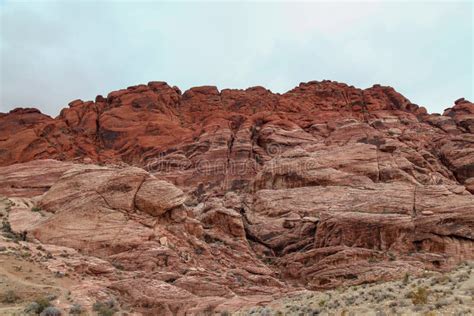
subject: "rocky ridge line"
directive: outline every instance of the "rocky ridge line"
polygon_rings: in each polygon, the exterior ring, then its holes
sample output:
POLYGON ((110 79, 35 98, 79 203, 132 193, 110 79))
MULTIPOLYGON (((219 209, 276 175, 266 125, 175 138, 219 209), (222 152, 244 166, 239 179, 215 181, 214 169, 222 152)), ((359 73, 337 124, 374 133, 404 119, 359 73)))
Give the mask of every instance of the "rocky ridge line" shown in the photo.
MULTIPOLYGON (((363 90, 335 82, 308 82, 282 95, 257 87, 241 90, 219 90, 210 86, 193 88, 184 93, 164 83, 154 82, 113 92, 92 102, 73 101, 55 120, 32 109, 17 109, 0 117, 0 193, 10 198, 22 197, 43 210, 43 217, 24 207, 13 208, 8 217, 15 231, 26 231, 31 241, 66 247, 101 260, 101 289, 123 301, 134 310, 149 313, 195 313, 207 309, 216 311, 233 310, 246 304, 258 304, 302 289, 319 290, 399 278, 405 274, 420 275, 426 270, 447 271, 463 260, 473 260, 474 202, 474 105, 462 98, 441 115, 428 114, 389 87, 376 86, 363 90)), ((92 276, 98 268, 85 263, 77 269, 92 276)))

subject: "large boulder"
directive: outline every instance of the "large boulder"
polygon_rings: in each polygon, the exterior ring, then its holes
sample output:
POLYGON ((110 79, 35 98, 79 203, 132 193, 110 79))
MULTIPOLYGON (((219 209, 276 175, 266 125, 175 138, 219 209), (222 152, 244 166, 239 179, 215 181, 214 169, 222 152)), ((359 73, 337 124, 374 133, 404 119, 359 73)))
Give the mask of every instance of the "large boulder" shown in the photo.
POLYGON ((183 204, 185 200, 184 193, 174 185, 168 182, 156 179, 149 178, 142 183, 135 195, 135 204, 138 209, 151 215, 155 216, 159 216, 170 210, 183 204))

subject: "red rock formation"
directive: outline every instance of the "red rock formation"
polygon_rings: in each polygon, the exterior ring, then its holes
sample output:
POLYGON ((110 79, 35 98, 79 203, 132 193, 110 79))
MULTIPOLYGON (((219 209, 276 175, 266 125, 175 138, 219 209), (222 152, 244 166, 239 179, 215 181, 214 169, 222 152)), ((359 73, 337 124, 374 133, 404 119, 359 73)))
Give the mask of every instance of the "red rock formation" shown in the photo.
POLYGON ((330 81, 304 83, 283 95, 275 94, 261 87, 238 90, 225 89, 220 92, 214 87, 199 87, 191 89, 182 94, 178 88, 173 88, 162 82, 153 82, 110 93, 106 98, 98 96, 95 102, 72 101, 55 120, 34 109, 16 109, 0 117, 0 166, 43 158, 52 158, 62 160, 81 160, 88 158, 95 162, 119 162, 167 169, 171 180, 194 185, 208 181, 202 171, 212 171, 212 183, 225 189, 245 187, 264 163, 289 148, 321 144, 338 146, 347 142, 365 142, 378 147, 378 151, 386 153, 404 147, 413 151, 410 156, 418 161, 420 169, 437 162, 436 172, 445 172, 444 178, 454 177, 471 188, 472 184, 474 158, 472 154, 473 104, 461 99, 442 115, 427 115, 425 109, 410 102, 391 88, 377 85, 365 90, 330 81), (246 174, 235 177, 231 169, 243 169, 246 174), (415 158, 417 150, 433 156, 428 159, 420 155, 415 158), (177 169, 180 175, 175 177, 177 169))
POLYGON ((474 251, 474 104, 461 98, 441 115, 429 114, 391 88, 377 85, 365 90, 330 81, 304 83, 282 95, 257 87, 241 90, 219 90, 210 86, 193 88, 185 92, 161 82, 153 82, 110 93, 106 98, 98 96, 94 102, 73 101, 55 120, 33 109, 18 109, 0 116, 0 165, 0 193, 9 196, 40 196, 39 203, 50 215, 31 229, 32 235, 40 241, 74 248, 123 267, 128 271, 143 271, 132 279, 115 280, 108 286, 135 307, 160 313, 205 308, 197 297, 205 297, 216 306, 242 296, 276 293, 299 288, 318 289, 400 277, 406 271, 416 273, 426 269, 448 269, 461 260, 472 259, 474 251), (147 284, 143 291, 136 291, 135 284, 147 284), (51 158, 75 163, 36 159, 51 158), (104 168, 95 164, 116 164, 104 168), (30 163, 6 166, 25 161, 30 163))

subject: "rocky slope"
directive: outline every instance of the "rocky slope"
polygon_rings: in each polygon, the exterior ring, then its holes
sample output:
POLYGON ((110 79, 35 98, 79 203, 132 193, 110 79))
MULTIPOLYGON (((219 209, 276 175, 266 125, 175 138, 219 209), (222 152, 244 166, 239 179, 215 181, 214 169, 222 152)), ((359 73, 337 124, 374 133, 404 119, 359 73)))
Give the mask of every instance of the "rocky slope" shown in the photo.
POLYGON ((218 90, 214 87, 195 87, 182 94, 178 88, 157 81, 110 93, 106 98, 98 96, 94 102, 74 101, 54 120, 34 109, 16 109, 0 116, 0 166, 0 194, 19 204, 9 209, 4 218, 27 245, 39 243, 66 249, 74 254, 74 263, 65 261, 64 269, 88 279, 78 288, 78 297, 94 297, 98 292, 115 298, 130 310, 147 314, 192 314, 231 311, 266 302, 305 289, 313 291, 401 278, 405 274, 420 275, 426 270, 447 271, 463 260, 474 260, 474 104, 461 98, 441 115, 431 115, 389 87, 376 86, 363 90, 335 82, 307 82, 282 95, 257 87, 241 90, 218 90))
POLYGON ((372 316, 381 315, 472 315, 474 311, 474 284, 473 261, 458 266, 448 273, 426 272, 419 277, 413 277, 406 273, 401 280, 379 283, 374 283, 348 287, 341 287, 336 289, 321 292, 307 291, 297 292, 275 301, 262 303, 261 306, 242 309, 234 314, 239 316, 248 315, 332 315, 368 315, 372 316))

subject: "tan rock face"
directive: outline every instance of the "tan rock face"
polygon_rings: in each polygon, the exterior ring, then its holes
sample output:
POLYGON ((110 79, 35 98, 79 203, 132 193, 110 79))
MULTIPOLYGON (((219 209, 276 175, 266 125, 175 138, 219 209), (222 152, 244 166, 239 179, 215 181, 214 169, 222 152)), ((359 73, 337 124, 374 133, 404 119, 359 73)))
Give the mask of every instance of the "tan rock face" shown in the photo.
POLYGON ((32 162, 23 164, 14 164, 0 169, 0 189, 2 195, 13 197, 30 197, 43 194, 61 177, 64 172, 72 168, 73 164, 50 159, 51 160, 43 160, 39 163, 32 162))
POLYGON ((185 200, 185 197, 182 191, 166 181, 155 179, 146 179, 139 187, 134 199, 136 207, 140 210, 154 216, 159 216, 163 214, 167 211, 177 207, 183 204, 185 200))
POLYGON ((338 83, 325 81, 306 83, 280 96, 258 86, 244 90, 218 90, 214 87, 197 87, 183 93, 163 83, 155 82, 114 92, 93 102, 74 101, 55 120, 31 109, 22 109, 0 116, 0 165, 0 195, 34 197, 46 216, 30 216, 25 210, 13 209, 11 217, 17 228, 44 243, 69 247, 105 261, 127 273, 127 277, 107 272, 108 289, 139 311, 169 315, 213 309, 217 311, 269 299, 297 289, 322 289, 401 277, 404 273, 417 274, 425 269, 444 270, 463 260, 474 258, 474 200, 473 195, 474 173, 473 104, 461 99, 442 115, 431 115, 390 88, 378 86, 363 90, 338 83), (52 158, 75 162, 63 162, 38 158, 52 158), (146 283, 142 292, 136 289, 146 283))

